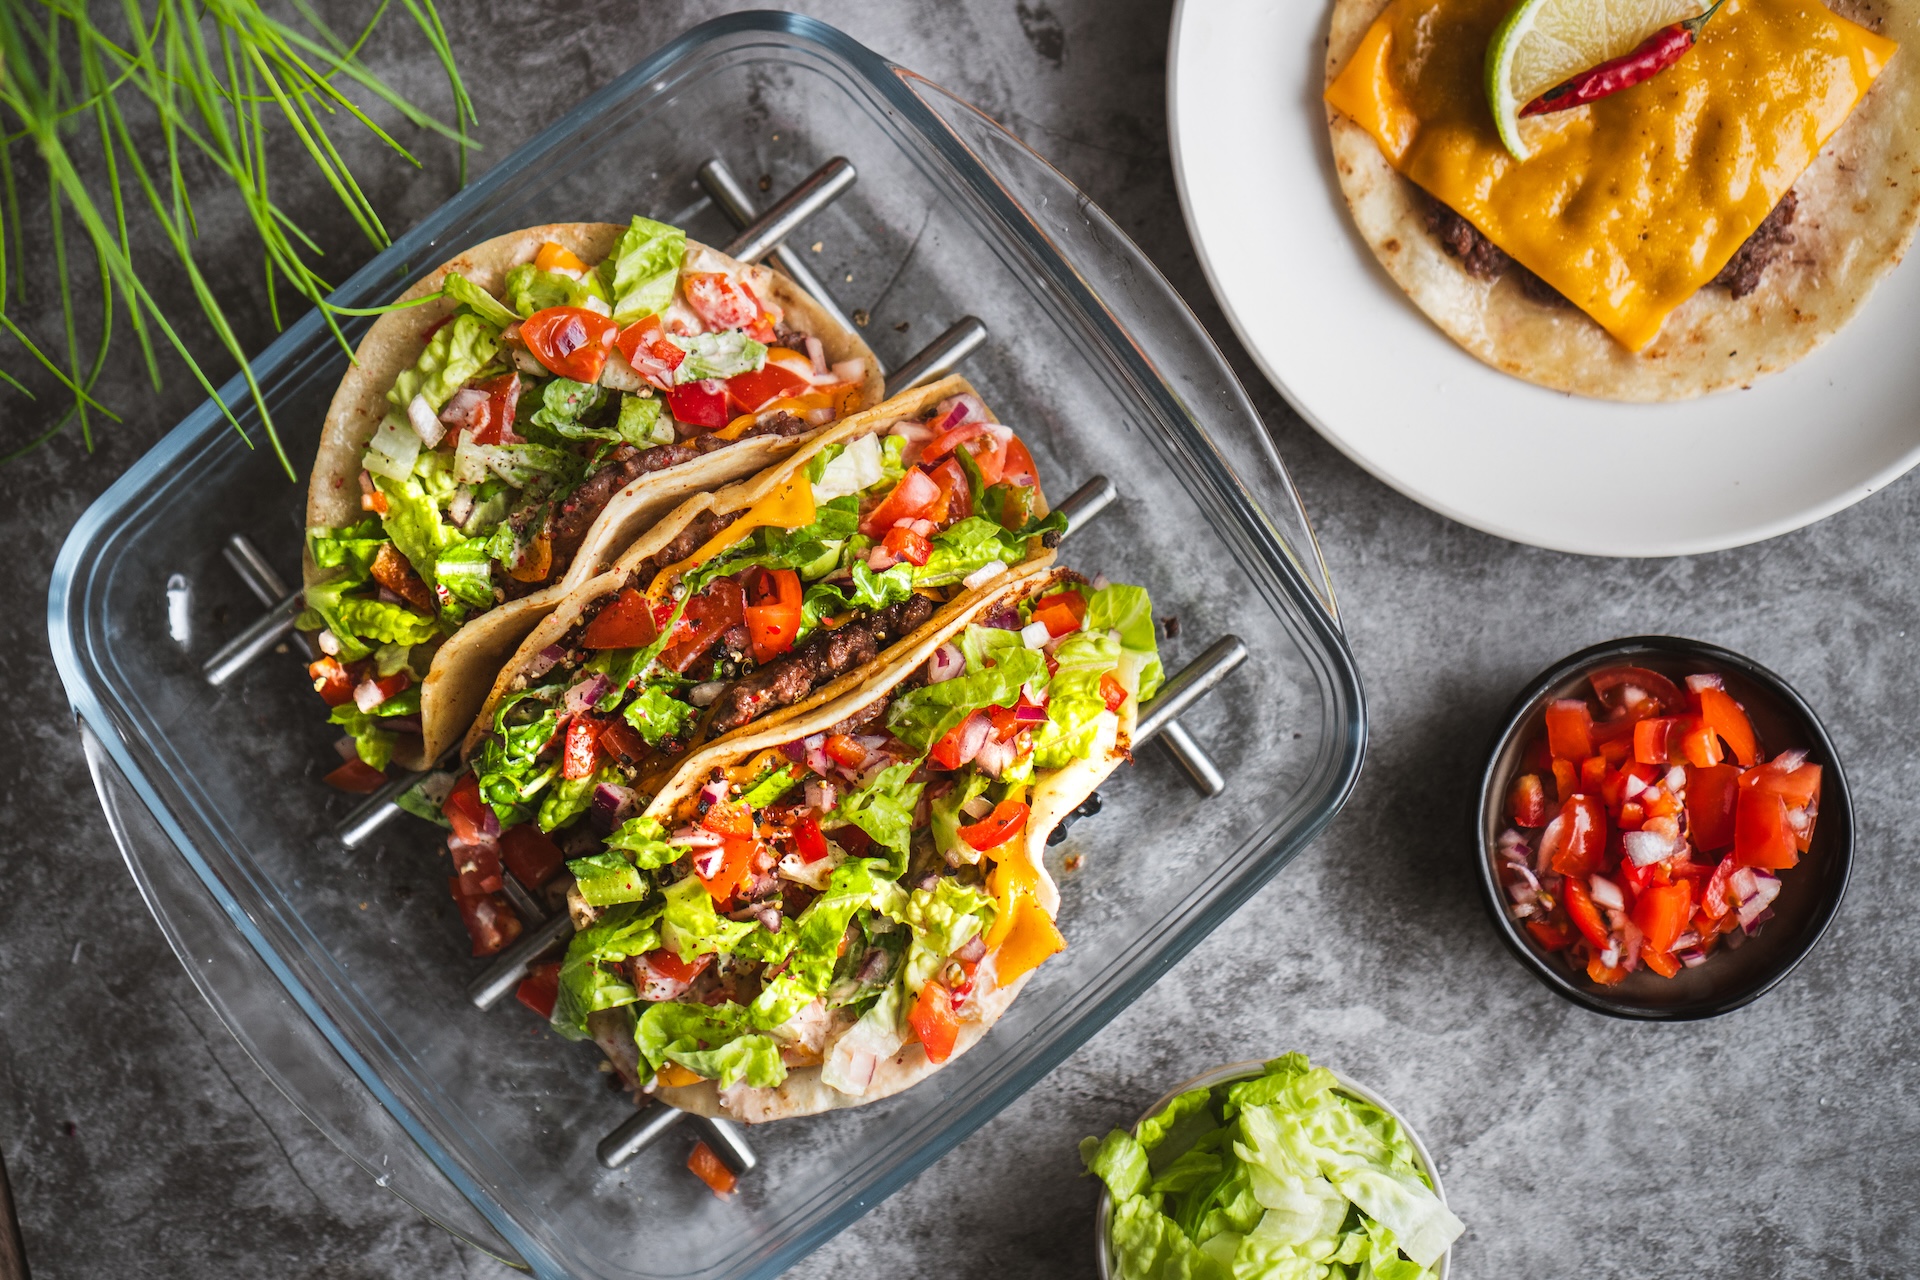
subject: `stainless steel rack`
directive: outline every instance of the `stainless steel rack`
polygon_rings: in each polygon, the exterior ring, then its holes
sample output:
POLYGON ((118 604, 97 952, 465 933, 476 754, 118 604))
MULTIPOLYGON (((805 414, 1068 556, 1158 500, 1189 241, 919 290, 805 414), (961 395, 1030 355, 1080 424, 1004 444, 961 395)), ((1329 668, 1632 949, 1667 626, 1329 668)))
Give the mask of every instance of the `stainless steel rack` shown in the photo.
MULTIPOLYGON (((790 234, 854 184, 858 173, 845 157, 834 157, 757 216, 748 193, 719 157, 702 164, 697 177, 716 207, 741 229, 724 251, 746 262, 772 256, 787 275, 851 327, 805 259, 784 242, 790 234)), ((1133 746, 1160 741, 1204 798, 1223 793, 1225 778, 1205 750, 1176 719, 1248 658, 1247 647, 1238 637, 1223 636, 1170 678, 1137 720, 1133 746)), ((222 556, 267 610, 205 661, 202 672, 210 685, 222 686, 259 657, 289 638, 303 606, 300 590, 290 590, 245 535, 233 534, 222 556)), ((549 911, 508 871, 502 870, 503 890, 529 927, 468 985, 468 999, 479 1009, 488 1010, 516 988, 532 965, 564 944, 574 931, 565 909, 549 911)), ((739 1127, 723 1119, 696 1116, 669 1106, 645 1105, 604 1137, 595 1152, 607 1168, 618 1168, 691 1117, 717 1152, 736 1173, 749 1172, 759 1161, 739 1127)), ((886 395, 891 396, 949 374, 986 341, 987 327, 978 318, 966 315, 901 365, 885 380, 886 395)), ((334 835, 350 849, 364 843, 403 810, 396 801, 426 775, 403 772, 361 803, 336 826, 334 835)), ((1111 479, 1096 475, 1057 505, 1068 521, 1063 539, 1077 532, 1120 496, 1111 479)), ((1076 820, 1100 811, 1098 793, 1059 823, 1047 843, 1057 843, 1076 820)))

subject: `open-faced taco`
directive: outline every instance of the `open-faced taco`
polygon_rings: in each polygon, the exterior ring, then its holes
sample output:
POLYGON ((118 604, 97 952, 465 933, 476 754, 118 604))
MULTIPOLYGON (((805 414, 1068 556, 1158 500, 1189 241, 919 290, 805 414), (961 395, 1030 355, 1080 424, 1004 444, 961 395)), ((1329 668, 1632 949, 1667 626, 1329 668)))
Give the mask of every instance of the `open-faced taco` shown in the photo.
POLYGON ((1137 709, 1162 680, 1147 592, 1125 584, 1095 588, 1071 571, 1052 569, 1028 576, 917 637, 843 697, 697 753, 640 815, 624 821, 596 852, 572 860, 569 906, 579 927, 560 966, 553 1024, 563 1035, 591 1035, 627 1080, 684 1109, 756 1122, 862 1104, 903 1090, 975 1044, 1000 1017, 1039 964, 1068 945, 1055 925, 1060 895, 1042 860, 1048 835, 1127 755, 1137 709))
POLYGON ((315 683, 359 749, 349 782, 376 786, 389 756, 408 768, 426 768, 471 722, 501 662, 566 593, 605 569, 628 544, 680 500, 761 470, 844 417, 881 399, 880 367, 862 340, 785 277, 687 240, 679 229, 637 217, 629 224, 559 224, 528 229, 479 244, 420 280, 399 301, 430 300, 382 315, 367 333, 326 417, 308 496, 304 628, 319 632, 315 683))
POLYGON ((1920 2, 1907 0, 1729 0, 1648 0, 1635 4, 1556 4, 1531 38, 1549 54, 1596 32, 1623 56, 1559 84, 1518 84, 1530 62, 1557 76, 1555 59, 1514 54, 1531 14, 1515 15, 1515 0, 1336 0, 1326 54, 1328 120, 1337 175, 1357 228, 1387 272, 1443 331, 1487 364, 1547 388, 1625 401, 1676 400, 1743 385, 1800 359, 1843 326, 1902 257, 1920 219, 1920 66, 1896 47, 1920 36, 1920 2), (1505 142, 1492 99, 1522 103, 1505 142))
POLYGON ((702 745, 791 718, 860 686, 902 646, 990 597, 1010 575, 1028 575, 1050 562, 1063 518, 1049 511, 1029 453, 1012 430, 998 423, 964 380, 953 376, 845 420, 760 476, 685 500, 628 549, 609 571, 581 586, 535 627, 501 671, 463 746, 466 764, 444 804, 458 873, 454 889, 480 955, 499 948, 518 931, 498 881, 501 856, 551 871, 643 807, 702 745))

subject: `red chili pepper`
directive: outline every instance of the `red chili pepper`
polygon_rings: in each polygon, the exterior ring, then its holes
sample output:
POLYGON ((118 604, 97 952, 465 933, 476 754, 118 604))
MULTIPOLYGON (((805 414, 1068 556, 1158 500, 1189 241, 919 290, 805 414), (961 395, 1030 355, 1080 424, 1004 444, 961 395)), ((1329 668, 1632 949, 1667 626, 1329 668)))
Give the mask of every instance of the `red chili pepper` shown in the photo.
POLYGON ((1551 113, 1586 105, 1646 81, 1676 63, 1697 41, 1700 30, 1726 0, 1718 0, 1699 16, 1661 28, 1630 52, 1581 72, 1527 104, 1519 113, 1522 117, 1551 113))

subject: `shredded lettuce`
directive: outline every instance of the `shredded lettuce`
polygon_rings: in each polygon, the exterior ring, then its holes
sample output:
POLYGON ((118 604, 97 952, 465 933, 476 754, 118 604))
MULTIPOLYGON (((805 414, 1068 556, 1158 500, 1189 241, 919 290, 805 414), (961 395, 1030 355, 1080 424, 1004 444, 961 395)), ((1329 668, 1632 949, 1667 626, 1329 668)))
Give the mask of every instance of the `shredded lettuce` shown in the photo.
POLYGON ((492 578, 492 560, 486 542, 478 540, 468 540, 449 547, 438 556, 434 566, 435 581, 461 602, 479 609, 490 608, 494 603, 494 590, 492 578))
POLYGON ((597 268, 597 276, 612 305, 613 319, 624 325, 664 310, 672 303, 686 249, 686 234, 678 228, 636 215, 610 254, 597 268))
POLYGON ((1270 1277, 1364 1277, 1370 1280, 1421 1280, 1464 1229, 1434 1193, 1397 1121, 1340 1089, 1329 1071, 1312 1068, 1303 1055, 1291 1054, 1267 1064, 1265 1074, 1252 1080, 1184 1093, 1130 1134, 1119 1130, 1081 1144, 1083 1163, 1105 1182, 1114 1201, 1109 1240, 1121 1280, 1182 1276, 1242 1280, 1270 1277))
POLYGON ((736 330, 685 337, 669 337, 670 341, 687 354, 675 371, 676 385, 711 379, 725 379, 763 368, 766 361, 767 347, 736 330))
POLYGON ((1027 558, 1028 543, 1031 538, 1065 530, 1065 516, 1055 511, 1043 520, 1027 524, 1016 531, 1005 528, 993 520, 977 515, 960 521, 931 539, 931 552, 928 562, 914 571, 914 583, 921 586, 940 585, 960 581, 995 560, 1008 565, 1019 564, 1027 558))
POLYGON ((657 820, 641 815, 627 820, 606 839, 606 848, 623 852, 633 864, 642 869, 656 869, 672 863, 685 853, 684 848, 666 844, 665 830, 657 820))
MULTIPOLYGON (((1002 631, 999 636, 1013 637, 1016 643, 999 648, 992 658, 993 666, 980 665, 969 653, 966 672, 949 680, 912 689, 893 699, 886 716, 889 729, 895 736, 921 750, 928 750, 971 712, 992 705, 1010 707, 1019 701, 1022 686, 1029 681, 1044 683, 1047 677, 1045 658, 1038 652, 1017 644, 1017 633, 1002 631)), ((968 637, 978 644, 990 639, 1000 645, 998 638, 973 637, 971 633, 996 631, 991 628, 968 627, 968 637)))
POLYGON ((436 568, 440 556, 465 540, 458 530, 443 521, 435 498, 427 491, 425 478, 412 475, 398 481, 383 475, 375 478, 375 484, 387 499, 388 509, 383 519, 384 529, 397 548, 411 563, 423 580, 433 583, 437 578, 436 568))
POLYGON ((986 792, 991 779, 977 768, 968 765, 963 775, 948 792, 930 802, 930 821, 936 849, 944 856, 969 863, 979 863, 980 853, 957 835, 959 827, 973 821, 962 812, 963 805, 986 792))
POLYGON ((507 307, 485 290, 457 272, 449 272, 443 283, 443 292, 445 296, 471 309, 479 319, 501 330, 520 319, 507 307))
POLYGON ((637 731, 650 747, 657 747, 662 741, 680 734, 695 716, 696 710, 690 704, 675 697, 671 689, 655 684, 641 689, 623 711, 623 718, 637 731))
POLYGON ((597 907, 642 900, 652 892, 652 882, 619 852, 609 849, 590 856, 569 860, 566 867, 576 877, 576 886, 585 902, 597 907))
POLYGON ((542 831, 550 832, 570 824, 585 813, 591 804, 595 789, 602 782, 618 782, 622 779, 612 763, 603 762, 591 775, 577 779, 556 779, 546 792, 539 808, 537 820, 542 831))
POLYGON ((565 439, 576 440, 604 434, 582 424, 581 419, 590 414, 602 403, 605 394, 598 386, 562 377, 554 377, 541 388, 541 407, 535 410, 527 420, 528 427, 543 428, 565 439))
POLYGON ((728 952, 757 926, 753 921, 739 922, 724 919, 715 912, 712 899, 705 886, 697 877, 687 876, 665 889, 666 902, 662 917, 662 934, 666 945, 672 947, 683 961, 690 961, 697 955, 728 952))
POLYGON ((342 728, 354 741, 358 757, 370 767, 383 770, 389 763, 397 734, 380 726, 380 720, 398 716, 419 714, 419 686, 411 686, 378 706, 370 712, 363 712, 351 700, 331 709, 329 722, 342 728))
POLYGON ((926 784, 908 780, 916 767, 917 761, 904 761, 884 768, 866 785, 852 791, 842 798, 829 819, 831 825, 856 825, 876 842, 894 852, 897 865, 888 875, 891 879, 904 872, 911 840, 912 816, 926 784))
POLYGON ((748 1010, 736 1004, 713 1006, 690 1003, 660 1003, 649 1006, 637 1021, 636 1044, 650 1067, 657 1069, 671 1062, 718 1081, 726 1088, 742 1081, 757 1087, 772 1087, 784 1081, 786 1073, 777 1042, 768 1036, 749 1032, 748 1010))
POLYGON ((592 272, 579 281, 558 273, 542 271, 531 263, 522 263, 510 269, 505 281, 507 302, 523 318, 532 316, 537 311, 558 306, 586 307, 592 298, 604 303, 609 301, 601 284, 592 272))
POLYGON ((435 332, 412 367, 400 373, 385 397, 404 419, 409 404, 416 395, 423 396, 436 414, 459 388, 479 374, 492 361, 499 349, 499 328, 472 314, 459 314, 435 332))
POLYGON ((600 918, 572 936, 559 975, 559 989, 551 1025, 569 1039, 583 1039, 589 1034, 585 1019, 589 1013, 636 1002, 639 993, 622 973, 608 971, 603 964, 615 964, 658 948, 662 944, 656 923, 663 909, 657 904, 647 907, 623 903, 607 910, 600 918))
POLYGON ((674 443, 676 434, 670 418, 662 413, 662 402, 658 397, 623 394, 617 419, 613 429, 618 438, 641 448, 674 443))

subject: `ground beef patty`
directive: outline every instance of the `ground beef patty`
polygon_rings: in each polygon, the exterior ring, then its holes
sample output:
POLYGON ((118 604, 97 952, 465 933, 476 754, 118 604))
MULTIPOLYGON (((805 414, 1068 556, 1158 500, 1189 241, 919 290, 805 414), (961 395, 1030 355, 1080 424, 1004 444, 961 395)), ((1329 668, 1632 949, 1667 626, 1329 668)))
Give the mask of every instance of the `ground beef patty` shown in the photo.
MULTIPOLYGON (((1423 212, 1426 225, 1448 255, 1457 259, 1468 273, 1478 279, 1492 280, 1511 272, 1523 293, 1531 300, 1551 307, 1572 305, 1557 290, 1496 246, 1463 216, 1423 191, 1423 212)), ((1735 300, 1755 290, 1768 267, 1795 238, 1788 229, 1797 211, 1797 197, 1790 189, 1709 284, 1727 289, 1735 300)))
POLYGON ((873 660, 884 647, 931 619, 937 605, 930 599, 916 594, 873 615, 816 635, 797 649, 762 666, 722 691, 716 701, 712 733, 726 732, 746 724, 769 711, 798 702, 816 688, 855 667, 873 660))
POLYGON ((615 446, 599 471, 576 487, 555 509, 549 525, 553 554, 551 576, 557 577, 565 571, 592 524, 614 495, 640 476, 674 467, 744 440, 766 436, 791 437, 813 429, 806 420, 788 411, 766 413, 733 440, 720 439, 708 432, 697 435, 687 441, 641 449, 627 443, 615 446))

